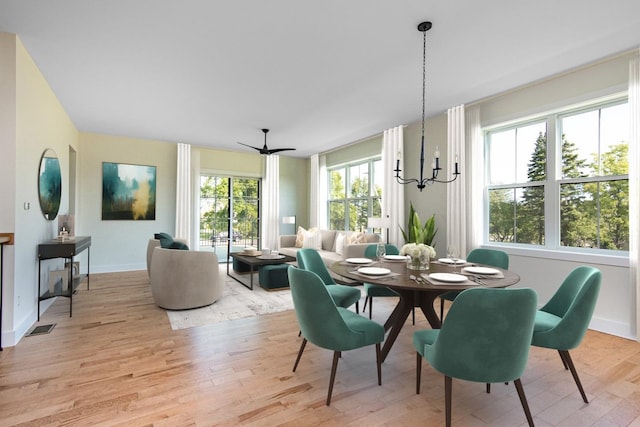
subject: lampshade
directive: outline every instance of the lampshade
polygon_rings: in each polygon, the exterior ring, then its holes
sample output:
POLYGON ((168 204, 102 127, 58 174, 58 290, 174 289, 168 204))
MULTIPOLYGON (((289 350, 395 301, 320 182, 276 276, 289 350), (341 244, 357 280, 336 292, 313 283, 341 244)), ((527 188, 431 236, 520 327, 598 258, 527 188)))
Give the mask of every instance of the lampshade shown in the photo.
POLYGON ((388 228, 390 223, 389 218, 383 217, 368 217, 368 221, 367 224, 368 228, 388 228))

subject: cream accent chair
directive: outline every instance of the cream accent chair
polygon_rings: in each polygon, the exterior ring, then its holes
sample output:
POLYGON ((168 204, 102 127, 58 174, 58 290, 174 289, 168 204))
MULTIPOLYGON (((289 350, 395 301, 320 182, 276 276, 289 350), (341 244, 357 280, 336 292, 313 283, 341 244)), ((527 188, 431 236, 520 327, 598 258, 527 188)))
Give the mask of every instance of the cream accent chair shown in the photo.
MULTIPOLYGON (((153 250, 157 247, 161 247, 161 244, 159 239, 149 239, 147 248, 146 257, 148 275, 150 276, 151 262, 153 254, 153 250)), ((181 239, 177 238, 179 239, 173 239, 176 241, 181 242, 186 244, 186 240, 181 239)))
POLYGON ((149 278, 151 274, 151 263, 153 252, 153 251, 156 247, 160 247, 160 240, 158 239, 149 239, 147 249, 146 257, 148 276, 149 274, 149 278))
POLYGON ((152 252, 150 271, 150 286, 155 303, 162 308, 174 310, 190 309, 210 305, 222 297, 223 293, 223 284, 219 276, 219 266, 217 256, 212 252, 171 249, 166 249, 159 247, 155 247, 152 252))

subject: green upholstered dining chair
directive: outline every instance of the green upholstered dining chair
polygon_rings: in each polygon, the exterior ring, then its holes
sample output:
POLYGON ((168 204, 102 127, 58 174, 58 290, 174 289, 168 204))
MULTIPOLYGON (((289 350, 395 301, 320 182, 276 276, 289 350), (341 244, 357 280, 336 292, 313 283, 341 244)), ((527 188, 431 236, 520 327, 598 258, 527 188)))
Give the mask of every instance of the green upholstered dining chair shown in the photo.
POLYGON ((423 356, 435 370, 445 375, 446 426, 451 426, 452 378, 485 383, 514 382, 529 425, 534 425, 520 378, 527 363, 537 306, 537 294, 530 288, 510 289, 472 288, 459 293, 439 330, 432 329, 416 331, 413 336, 413 342, 417 352, 416 393, 420 392, 421 365, 423 356))
POLYGON ((581 342, 589 325, 595 307, 601 284, 601 272, 596 268, 585 266, 581 266, 574 269, 565 279, 551 299, 537 312, 535 322, 534 331, 531 344, 534 346, 554 349, 558 351, 565 368, 570 370, 582 397, 584 402, 589 403, 568 350, 576 348, 581 342))
MULTIPOLYGON (((389 288, 384 286, 364 282, 364 288, 366 296, 363 307, 363 313, 369 303, 369 319, 372 319, 372 313, 373 297, 396 297, 400 296, 396 292, 389 288)), ((376 259, 377 255, 376 252, 377 248, 377 244, 373 244, 365 247, 364 257, 372 259, 376 259)), ((399 255, 399 250, 395 245, 389 244, 385 244, 385 255, 399 255)), ((415 307, 413 310, 413 324, 415 324, 415 307)))
MULTIPOLYGON (((509 267, 509 257, 507 253, 503 251, 494 249, 477 248, 470 251, 466 258, 467 262, 483 264, 507 270, 509 267)), ((454 291, 444 293, 439 296, 440 300, 440 319, 443 320, 444 310, 444 300, 453 301, 460 292, 455 291, 454 291)))
POLYGON ((356 305, 356 313, 359 313, 359 301, 361 297, 361 293, 360 289, 355 287, 337 284, 331 276, 327 268, 316 249, 309 248, 302 248, 297 251, 297 262, 299 267, 305 270, 313 272, 318 275, 326 286, 330 294, 337 306, 347 308, 354 304, 356 305))
POLYGON ((337 306, 329 294, 328 289, 317 274, 294 267, 290 267, 288 271, 289 282, 296 315, 303 338, 293 369, 295 372, 307 342, 308 341, 320 347, 334 351, 333 361, 326 403, 329 407, 339 358, 342 352, 375 344, 378 382, 381 386, 381 343, 384 339, 384 327, 379 324, 345 308, 337 306))

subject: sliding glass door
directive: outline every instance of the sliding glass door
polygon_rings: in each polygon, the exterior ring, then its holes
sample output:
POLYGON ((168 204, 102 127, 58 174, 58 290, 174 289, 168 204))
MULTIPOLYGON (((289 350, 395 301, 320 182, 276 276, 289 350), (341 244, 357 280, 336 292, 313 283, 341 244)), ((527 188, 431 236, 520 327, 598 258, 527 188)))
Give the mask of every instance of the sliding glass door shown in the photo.
POLYGON ((248 178, 202 175, 200 182, 200 244, 201 250, 213 250, 218 256, 219 262, 223 263, 229 261, 228 253, 242 250, 246 246, 260 247, 260 180, 256 178, 248 178))

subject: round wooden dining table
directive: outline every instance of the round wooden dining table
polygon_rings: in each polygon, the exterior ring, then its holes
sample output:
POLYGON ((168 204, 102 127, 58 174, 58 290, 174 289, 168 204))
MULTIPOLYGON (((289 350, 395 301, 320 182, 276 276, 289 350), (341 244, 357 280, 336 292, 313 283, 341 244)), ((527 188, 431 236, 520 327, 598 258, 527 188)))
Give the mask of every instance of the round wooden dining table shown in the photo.
POLYGON ((352 280, 386 286, 399 294, 399 301, 383 326, 388 333, 382 349, 382 360, 385 360, 413 308, 417 306, 421 309, 432 328, 437 329, 441 327, 441 322, 434 308, 434 301, 441 294, 451 291, 460 291, 474 287, 503 288, 519 283, 520 278, 517 274, 507 270, 491 267, 501 273, 494 275, 476 275, 466 273, 465 267, 482 267, 482 265, 467 263, 454 266, 437 261, 431 261, 429 270, 420 271, 408 269, 405 261, 391 261, 375 262, 372 266, 385 268, 390 270, 390 274, 380 275, 368 275, 358 272, 359 265, 350 264, 346 260, 331 264, 330 268, 334 273, 352 280), (431 273, 455 273, 467 275, 469 279, 463 282, 457 283, 434 281, 427 276, 431 273))

